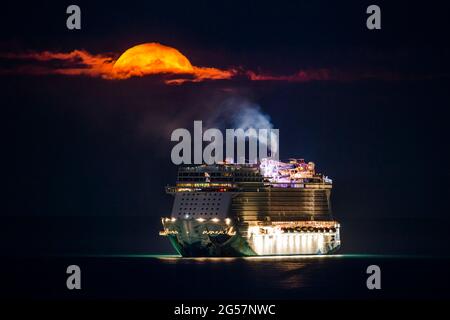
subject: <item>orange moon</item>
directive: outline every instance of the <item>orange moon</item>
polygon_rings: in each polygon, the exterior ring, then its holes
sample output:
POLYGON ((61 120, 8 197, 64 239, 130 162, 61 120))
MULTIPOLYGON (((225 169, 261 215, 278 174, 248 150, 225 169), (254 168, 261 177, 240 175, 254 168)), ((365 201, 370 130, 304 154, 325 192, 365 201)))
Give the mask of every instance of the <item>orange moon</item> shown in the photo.
POLYGON ((115 62, 112 69, 112 78, 120 79, 124 79, 137 76, 140 77, 148 75, 165 74, 183 74, 192 76, 194 79, 176 79, 167 81, 174 83, 181 83, 185 81, 199 81, 207 79, 228 79, 235 75, 233 71, 193 66, 186 56, 184 56, 181 52, 174 48, 157 43, 146 43, 134 46, 124 52, 115 62))
POLYGON ((162 45, 158 43, 146 43, 144 44, 136 45, 127 50, 118 58, 113 67, 113 73, 119 78, 126 78, 134 76, 141 76, 153 74, 168 73, 193 73, 194 69, 189 60, 175 48, 162 45))

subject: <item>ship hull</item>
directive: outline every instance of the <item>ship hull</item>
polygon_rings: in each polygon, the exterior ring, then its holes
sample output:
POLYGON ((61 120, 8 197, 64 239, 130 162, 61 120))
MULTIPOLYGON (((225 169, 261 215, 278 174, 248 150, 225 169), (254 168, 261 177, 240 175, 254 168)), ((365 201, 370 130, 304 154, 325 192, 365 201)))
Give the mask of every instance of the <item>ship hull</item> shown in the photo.
POLYGON ((250 232, 248 226, 228 225, 224 223, 210 222, 200 222, 193 220, 183 220, 181 221, 169 221, 163 222, 166 235, 177 252, 184 257, 228 257, 261 256, 300 255, 320 255, 333 253, 340 248, 339 229, 337 229, 332 232, 319 232, 318 230, 303 232, 290 232, 278 234, 257 234, 250 232))

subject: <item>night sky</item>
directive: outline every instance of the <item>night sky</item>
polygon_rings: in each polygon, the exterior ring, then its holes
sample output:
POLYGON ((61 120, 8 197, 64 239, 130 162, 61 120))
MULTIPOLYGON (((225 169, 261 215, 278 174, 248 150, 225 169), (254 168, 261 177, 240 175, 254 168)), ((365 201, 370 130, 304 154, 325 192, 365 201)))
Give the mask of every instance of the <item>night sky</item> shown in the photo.
POLYGON ((297 157, 316 162, 319 171, 334 179, 333 212, 342 223, 343 252, 411 252, 436 253, 448 245, 450 157, 448 138, 450 68, 447 13, 440 4, 414 5, 406 0, 394 4, 377 1, 382 10, 382 30, 369 31, 366 27, 366 9, 373 1, 328 3, 317 1, 307 3, 206 1, 160 2, 77 2, 82 11, 82 30, 67 31, 65 9, 71 2, 54 3, 4 4, 1 10, 0 67, 2 126, 1 157, 3 172, 0 238, 2 252, 10 255, 78 252, 91 253, 173 252, 166 239, 158 237, 160 217, 170 214, 172 198, 164 193, 164 186, 175 183, 176 167, 170 160, 170 131, 181 126, 192 130, 193 120, 207 121, 227 99, 237 99, 258 105, 280 131, 281 158, 297 157), (62 52, 84 49, 93 54, 111 54, 117 56, 135 44, 157 42, 178 49, 195 65, 224 69, 233 68, 274 75, 289 75, 301 70, 328 70, 335 76, 327 80, 287 81, 252 81, 245 77, 168 85, 158 76, 137 77, 124 80, 107 80, 97 77, 20 73, 20 62, 5 58, 4 54, 47 51, 62 52))

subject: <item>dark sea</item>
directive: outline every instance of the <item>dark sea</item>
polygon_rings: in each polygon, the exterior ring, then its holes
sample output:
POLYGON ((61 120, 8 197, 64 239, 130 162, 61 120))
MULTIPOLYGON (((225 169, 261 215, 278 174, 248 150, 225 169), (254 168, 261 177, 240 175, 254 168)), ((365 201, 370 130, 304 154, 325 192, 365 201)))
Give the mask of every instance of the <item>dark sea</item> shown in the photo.
MULTIPOLYGON (((148 218, 120 218, 107 218, 85 221, 79 218, 62 218, 47 220, 27 218, 9 220, 2 224, 0 237, 3 252, 0 268, 1 280, 0 297, 10 299, 139 299, 185 300, 200 299, 205 300, 268 299, 287 300, 306 299, 435 299, 450 298, 450 258, 445 249, 448 243, 434 228, 445 225, 438 223, 423 228, 425 222, 419 222, 420 228, 414 228, 417 223, 406 226, 404 230, 386 227, 379 229, 377 223, 353 222, 345 223, 342 234, 343 246, 337 254, 324 256, 301 256, 236 258, 183 258, 176 255, 167 240, 158 236, 159 224, 148 218), (78 265, 81 270, 82 289, 69 291, 66 287, 66 270, 69 265, 78 265), (369 276, 366 271, 369 265, 378 265, 381 271, 381 290, 368 290, 366 283, 369 276)), ((397 224, 382 222, 383 227, 397 224)))
POLYGON ((290 257, 221 258, 184 258, 168 255, 120 255, 112 256, 27 258, 10 260, 1 267, 2 278, 1 295, 5 298, 58 299, 198 299, 283 299, 367 299, 450 298, 450 260, 443 258, 371 255, 346 255, 290 257), (82 290, 70 291, 66 287, 66 266, 77 264, 81 268, 82 290), (366 285, 366 270, 369 265, 378 265, 381 270, 381 290, 369 290, 366 285))

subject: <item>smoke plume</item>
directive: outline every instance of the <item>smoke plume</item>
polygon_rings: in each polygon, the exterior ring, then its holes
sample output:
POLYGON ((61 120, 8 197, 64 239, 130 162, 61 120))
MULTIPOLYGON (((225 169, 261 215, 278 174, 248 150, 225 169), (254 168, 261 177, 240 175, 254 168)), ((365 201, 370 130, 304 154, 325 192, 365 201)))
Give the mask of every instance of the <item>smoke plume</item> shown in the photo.
MULTIPOLYGON (((237 97, 233 97, 227 99, 219 105, 215 112, 207 119, 206 124, 207 128, 217 128, 223 131, 226 129, 242 129, 247 132, 248 129, 266 129, 270 135, 270 130, 274 128, 270 115, 264 113, 259 105, 243 98, 237 97)), ((271 140, 269 144, 268 137, 259 136, 257 132, 251 132, 250 135, 246 135, 247 138, 251 137, 256 137, 259 142, 267 146, 270 150, 275 151, 279 149, 278 138, 273 135, 270 136, 271 140)))

